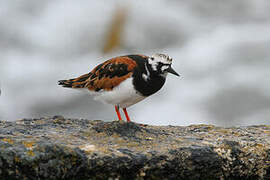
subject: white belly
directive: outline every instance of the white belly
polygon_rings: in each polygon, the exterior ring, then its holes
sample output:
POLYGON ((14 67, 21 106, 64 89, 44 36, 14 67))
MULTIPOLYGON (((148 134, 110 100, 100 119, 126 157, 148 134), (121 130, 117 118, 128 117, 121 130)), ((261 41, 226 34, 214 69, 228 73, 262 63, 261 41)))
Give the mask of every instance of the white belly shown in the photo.
POLYGON ((111 91, 105 91, 92 93, 90 93, 94 95, 94 100, 95 100, 110 104, 117 105, 121 108, 125 108, 130 106, 146 98, 147 97, 143 96, 133 88, 132 79, 133 78, 129 78, 116 87, 111 91))

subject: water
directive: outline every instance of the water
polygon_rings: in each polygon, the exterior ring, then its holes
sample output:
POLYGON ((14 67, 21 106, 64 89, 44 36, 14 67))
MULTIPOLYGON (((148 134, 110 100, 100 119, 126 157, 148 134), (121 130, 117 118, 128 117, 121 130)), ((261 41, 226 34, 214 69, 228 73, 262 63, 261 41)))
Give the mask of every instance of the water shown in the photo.
POLYGON ((128 110, 133 121, 150 124, 161 125, 185 125, 203 123, 229 126, 234 125, 269 124, 270 112, 270 73, 269 69, 270 45, 270 2, 266 0, 256 1, 252 0, 226 1, 217 0, 197 1, 180 1, 150 0, 146 2, 142 1, 107 1, 103 0, 87 1, 42 1, 42 3, 31 0, 26 2, 5 0, 0 2, 0 81, 2 93, 0 97, 0 118, 11 121, 21 118, 47 116, 59 114, 68 117, 99 119, 110 121, 117 118, 112 106, 93 101, 87 93, 62 88, 57 85, 57 80, 71 78, 88 72, 96 65, 105 60, 118 55, 139 53, 149 55, 157 52, 169 54, 174 59, 173 67, 182 77, 169 76, 165 85, 158 93, 131 107, 128 110), (115 11, 120 6, 127 10, 127 20, 125 24, 121 47, 117 50, 108 54, 103 54, 102 50, 110 22, 115 11))

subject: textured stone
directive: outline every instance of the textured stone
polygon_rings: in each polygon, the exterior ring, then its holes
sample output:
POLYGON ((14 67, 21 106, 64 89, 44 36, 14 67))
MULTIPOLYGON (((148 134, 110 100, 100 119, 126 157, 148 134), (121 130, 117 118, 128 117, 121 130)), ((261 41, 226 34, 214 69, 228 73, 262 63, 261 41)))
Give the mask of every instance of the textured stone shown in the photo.
POLYGON ((225 128, 208 125, 193 125, 185 127, 179 126, 158 126, 142 125, 134 123, 93 121, 82 119, 66 119, 60 116, 50 118, 30 119, 24 119, 13 122, 0 121, 0 179, 124 179, 246 179, 270 179, 270 126, 257 126, 225 128))

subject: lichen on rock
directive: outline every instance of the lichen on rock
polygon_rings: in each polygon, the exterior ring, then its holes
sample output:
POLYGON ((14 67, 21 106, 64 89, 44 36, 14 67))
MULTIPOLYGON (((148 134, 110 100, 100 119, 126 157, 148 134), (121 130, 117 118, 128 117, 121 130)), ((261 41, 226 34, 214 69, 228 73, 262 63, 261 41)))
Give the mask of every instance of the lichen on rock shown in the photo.
POLYGON ((233 179, 270 179, 270 126, 265 125, 260 126, 238 127, 225 128, 208 125, 175 126, 154 126, 114 121, 112 122, 94 121, 83 119, 67 119, 60 116, 35 119, 24 119, 13 122, 0 121, 0 179, 6 178, 13 179, 115 179, 233 179))

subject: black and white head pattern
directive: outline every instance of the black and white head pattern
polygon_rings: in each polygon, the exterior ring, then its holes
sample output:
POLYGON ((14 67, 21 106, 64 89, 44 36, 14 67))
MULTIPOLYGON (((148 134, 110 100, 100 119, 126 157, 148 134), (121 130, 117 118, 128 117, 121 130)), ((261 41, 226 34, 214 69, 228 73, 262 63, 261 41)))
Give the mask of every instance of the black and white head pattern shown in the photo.
POLYGON ((166 77, 166 76, 168 72, 166 70, 171 67, 172 62, 172 58, 170 56, 163 54, 159 54, 157 53, 148 58, 148 63, 151 67, 152 70, 157 73, 165 77, 166 77))
POLYGON ((133 84, 136 90, 144 96, 149 96, 155 93, 159 90, 161 89, 165 82, 167 74, 170 73, 179 76, 179 75, 171 66, 172 62, 172 58, 170 56, 163 54, 155 54, 150 57, 145 57, 145 59, 136 62, 140 63, 140 69, 134 72, 134 79, 133 84))

